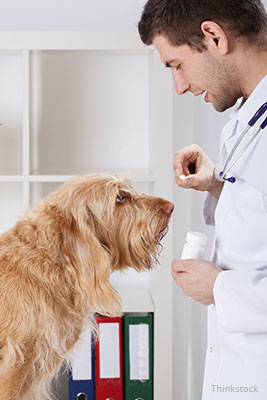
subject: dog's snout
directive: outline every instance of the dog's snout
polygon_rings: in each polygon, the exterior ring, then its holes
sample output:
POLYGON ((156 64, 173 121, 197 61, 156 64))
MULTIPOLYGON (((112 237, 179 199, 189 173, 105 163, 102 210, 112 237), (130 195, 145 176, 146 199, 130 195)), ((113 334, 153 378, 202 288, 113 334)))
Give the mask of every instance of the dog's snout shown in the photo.
POLYGON ((168 202, 166 203, 162 206, 162 209, 169 215, 171 215, 174 209, 174 204, 168 202))

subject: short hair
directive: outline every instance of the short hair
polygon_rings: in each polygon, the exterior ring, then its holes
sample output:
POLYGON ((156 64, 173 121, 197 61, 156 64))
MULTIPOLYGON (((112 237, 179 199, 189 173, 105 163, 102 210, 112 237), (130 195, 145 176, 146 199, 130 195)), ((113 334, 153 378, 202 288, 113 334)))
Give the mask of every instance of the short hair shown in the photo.
POLYGON ((266 47, 267 39, 267 15, 264 6, 260 0, 148 0, 144 8, 138 27, 140 36, 143 42, 148 45, 152 44, 153 40, 156 35, 162 35, 167 38, 170 44, 176 46, 186 44, 199 51, 202 51, 207 48, 203 42, 204 35, 200 28, 203 21, 210 20, 216 22, 229 32, 232 32, 236 37, 245 38, 249 43, 266 47))

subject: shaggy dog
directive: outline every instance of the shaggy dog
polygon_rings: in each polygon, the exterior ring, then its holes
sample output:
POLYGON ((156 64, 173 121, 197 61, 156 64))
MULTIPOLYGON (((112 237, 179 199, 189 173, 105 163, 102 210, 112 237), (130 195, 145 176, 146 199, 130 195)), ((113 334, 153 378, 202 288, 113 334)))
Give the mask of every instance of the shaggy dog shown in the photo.
POLYGON ((0 236, 0 294, 1 298, 0 319, 0 400, 37 400, 49 397, 47 389, 51 380, 74 345, 78 340, 84 325, 89 318, 94 330, 94 312, 110 316, 121 315, 121 306, 119 296, 109 282, 110 271, 126 269, 129 265, 139 271, 151 268, 157 260, 160 241, 166 232, 170 216, 174 207, 170 202, 162 199, 136 193, 124 177, 96 174, 78 177, 66 183, 58 190, 32 208, 12 229, 0 236))

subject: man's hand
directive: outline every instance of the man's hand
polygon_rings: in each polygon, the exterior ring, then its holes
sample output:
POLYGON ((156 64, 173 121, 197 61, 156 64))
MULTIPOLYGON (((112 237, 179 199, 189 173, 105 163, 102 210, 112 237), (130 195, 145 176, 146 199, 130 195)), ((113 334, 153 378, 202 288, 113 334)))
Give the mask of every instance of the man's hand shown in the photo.
POLYGON ((189 259, 187 260, 174 260, 172 264, 172 274, 173 278, 178 286, 182 289, 185 295, 192 297, 196 301, 206 305, 214 304, 213 290, 214 284, 217 276, 222 270, 213 263, 200 259, 189 259))
POLYGON ((190 188, 201 191, 207 191, 213 195, 214 197, 219 198, 221 191, 223 187, 223 183, 216 180, 213 175, 213 171, 215 166, 213 163, 199 146, 194 144, 186 147, 175 153, 175 155, 173 167, 175 171, 175 177, 177 185, 184 188, 190 188), (186 178, 182 179, 179 177, 183 174, 186 178))

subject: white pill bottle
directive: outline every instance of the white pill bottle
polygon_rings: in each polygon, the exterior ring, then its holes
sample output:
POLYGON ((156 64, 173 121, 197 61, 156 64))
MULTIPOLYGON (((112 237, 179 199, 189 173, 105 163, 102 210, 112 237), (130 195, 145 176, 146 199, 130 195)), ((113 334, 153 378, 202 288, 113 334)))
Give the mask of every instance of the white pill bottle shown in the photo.
POLYGON ((193 231, 189 231, 186 236, 186 242, 183 249, 181 257, 181 259, 195 259, 202 258, 204 257, 205 247, 207 240, 207 236, 204 234, 199 232, 193 231))

